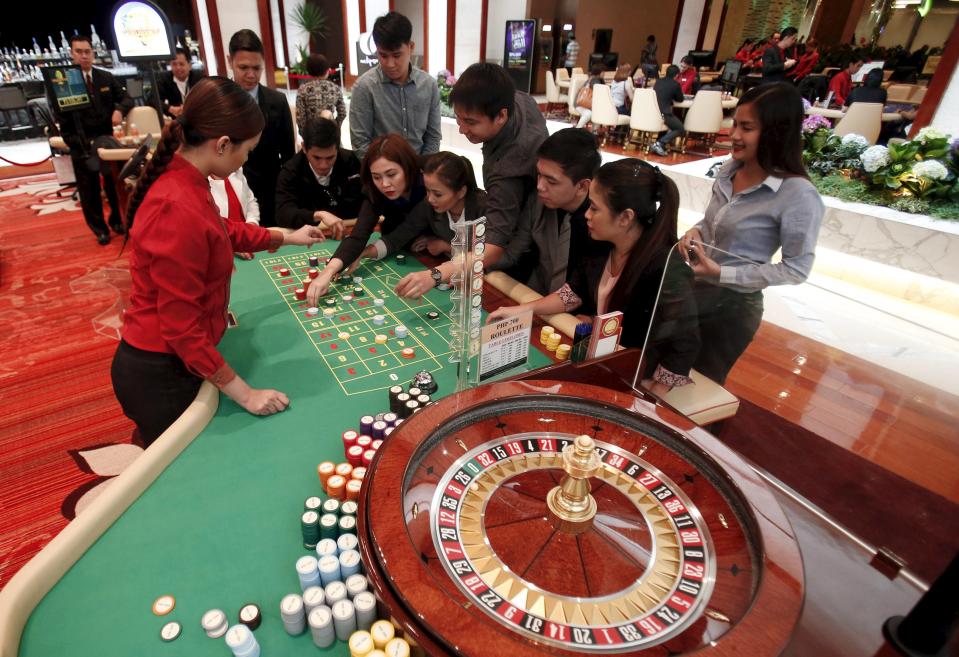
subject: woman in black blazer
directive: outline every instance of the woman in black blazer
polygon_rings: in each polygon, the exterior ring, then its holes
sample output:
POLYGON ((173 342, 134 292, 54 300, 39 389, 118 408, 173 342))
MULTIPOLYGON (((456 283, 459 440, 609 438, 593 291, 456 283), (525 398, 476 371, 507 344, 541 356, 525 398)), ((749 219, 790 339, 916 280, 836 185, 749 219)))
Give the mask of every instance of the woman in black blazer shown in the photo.
POLYGON ((677 241, 678 190, 673 182, 654 167, 641 160, 631 158, 608 163, 600 168, 590 185, 590 205, 586 215, 590 236, 595 240, 611 242, 612 247, 608 255, 594 258, 572 273, 569 282, 557 291, 536 301, 518 306, 502 307, 490 314, 488 321, 515 315, 530 309, 541 315, 575 311, 586 322, 596 315, 618 310, 624 313, 621 342, 624 346, 642 348, 646 343, 646 359, 643 376, 645 385, 659 395, 674 387, 690 383, 689 370, 699 350, 698 326, 691 288, 692 276, 679 255, 670 256, 677 241), (652 331, 648 331, 656 313, 652 331))

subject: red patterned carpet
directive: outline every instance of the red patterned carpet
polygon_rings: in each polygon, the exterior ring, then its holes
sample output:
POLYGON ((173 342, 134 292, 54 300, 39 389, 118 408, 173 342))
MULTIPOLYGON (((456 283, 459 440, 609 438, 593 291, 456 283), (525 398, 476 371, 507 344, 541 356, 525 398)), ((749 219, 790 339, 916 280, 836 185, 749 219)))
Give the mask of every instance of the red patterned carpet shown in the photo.
POLYGON ((97 486, 110 481, 141 449, 131 443, 132 424, 122 414, 112 394, 108 367, 117 343, 108 321, 116 318, 117 287, 122 287, 127 256, 120 256, 122 239, 116 237, 109 246, 99 247, 83 220, 78 206, 67 197, 57 198, 55 176, 51 174, 0 181, 0 360, 0 519, 0 588, 98 492, 97 486))

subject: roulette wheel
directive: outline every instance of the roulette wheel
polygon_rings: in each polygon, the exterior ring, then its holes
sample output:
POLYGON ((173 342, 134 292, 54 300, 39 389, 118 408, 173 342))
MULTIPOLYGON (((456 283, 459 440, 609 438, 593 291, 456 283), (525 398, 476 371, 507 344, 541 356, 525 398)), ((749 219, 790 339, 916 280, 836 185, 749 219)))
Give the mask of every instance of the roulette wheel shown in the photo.
POLYGON ((684 418, 633 395, 581 383, 533 380, 498 383, 455 394, 414 414, 381 448, 361 494, 360 530, 366 566, 378 596, 391 615, 429 655, 628 654, 658 656, 690 653, 718 655, 778 655, 789 642, 803 603, 803 572, 799 550, 786 516, 759 476, 729 449, 684 418))

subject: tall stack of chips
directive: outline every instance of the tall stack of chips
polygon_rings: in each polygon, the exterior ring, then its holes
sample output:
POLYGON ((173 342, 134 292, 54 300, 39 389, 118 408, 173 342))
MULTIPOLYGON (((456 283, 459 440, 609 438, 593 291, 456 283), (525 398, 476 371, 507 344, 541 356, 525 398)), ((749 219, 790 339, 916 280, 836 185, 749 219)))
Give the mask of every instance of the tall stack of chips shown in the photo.
POLYGON ((324 604, 325 604, 325 593, 323 588, 319 586, 312 586, 304 590, 303 595, 303 599, 305 610, 308 615, 315 608, 324 604))
POLYGON ((296 562, 296 569, 300 582, 302 591, 320 583, 320 574, 318 570, 318 563, 316 557, 307 555, 299 558, 296 562))
POLYGON ((319 516, 315 510, 308 510, 303 513, 301 517, 301 527, 304 547, 307 549, 315 549, 320 539, 319 516))
POLYGON ((341 576, 340 563, 337 555, 326 555, 319 560, 318 565, 320 579, 325 586, 334 581, 341 580, 341 576))
POLYGON ((554 332, 549 335, 547 339, 546 346, 547 351, 555 352, 561 342, 562 337, 560 333, 554 332))
POLYGON ((320 605, 310 611, 309 617, 309 624, 314 644, 318 647, 325 648, 333 644, 336 639, 336 635, 334 629, 331 609, 325 605, 320 605))
POLYGON ((389 641, 395 638, 395 629, 390 621, 380 620, 373 623, 370 630, 370 634, 373 640, 376 649, 383 650, 389 641))
POLYGON ((348 590, 344 582, 338 580, 329 583, 324 590, 326 599, 326 603, 329 607, 335 605, 335 603, 348 598, 348 590))
POLYGON ((376 620, 376 598, 370 591, 364 591, 356 595, 353 599, 356 617, 356 624, 359 629, 368 631, 376 620))
POLYGON ((559 360, 565 360, 569 359, 572 348, 569 344, 559 344, 556 349, 556 358, 559 360))
POLYGON ((348 595, 351 599, 355 598, 358 594, 368 590, 368 579, 363 575, 359 574, 355 574, 348 577, 345 582, 348 595))
POLYGON ((294 594, 289 594, 283 598, 280 604, 280 611, 285 631, 292 636, 296 636, 303 633, 306 627, 306 619, 303 599, 300 595, 294 594))
POLYGON ((356 614, 353 602, 347 599, 343 599, 332 606, 332 613, 335 632, 337 639, 344 641, 348 641, 349 637, 357 628, 357 623, 356 614))
POLYGON ((350 637, 348 644, 351 657, 367 657, 371 654, 375 647, 372 637, 369 632, 361 630, 353 633, 350 637))
POLYGON ((546 325, 541 328, 540 335, 540 342, 545 345, 547 344, 548 340, 551 336, 555 334, 555 330, 552 326, 546 325))
POLYGON ((232 650, 235 657, 258 657, 260 654, 260 648, 252 632, 249 628, 241 624, 230 627, 226 634, 225 639, 227 645, 232 650))

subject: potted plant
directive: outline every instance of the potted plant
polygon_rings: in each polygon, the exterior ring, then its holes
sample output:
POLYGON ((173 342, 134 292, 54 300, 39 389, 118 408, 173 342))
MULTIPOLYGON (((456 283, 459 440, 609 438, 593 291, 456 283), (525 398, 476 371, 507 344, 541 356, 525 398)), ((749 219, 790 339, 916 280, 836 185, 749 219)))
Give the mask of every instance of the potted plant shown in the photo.
POLYGON ((321 9, 307 0, 303 0, 294 7, 291 16, 291 22, 308 34, 308 44, 304 45, 297 45, 297 51, 298 61, 291 65, 291 87, 297 88, 300 81, 310 79, 306 66, 307 60, 311 52, 318 50, 319 41, 326 38, 328 34, 326 15, 321 9))

